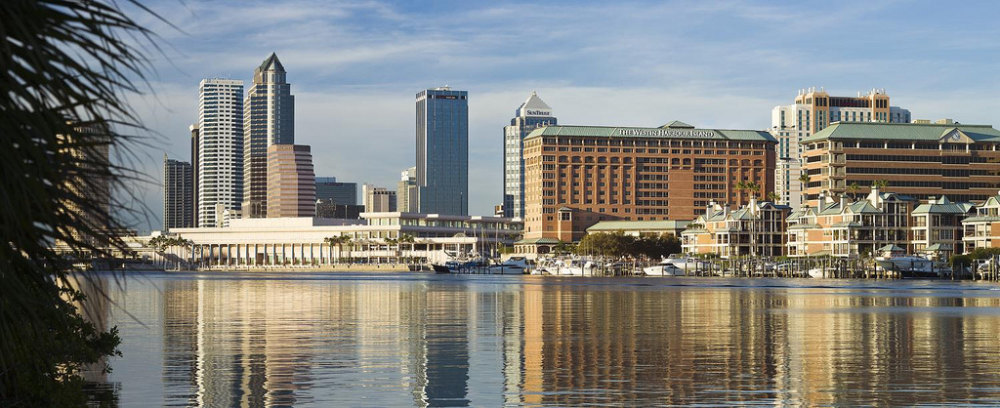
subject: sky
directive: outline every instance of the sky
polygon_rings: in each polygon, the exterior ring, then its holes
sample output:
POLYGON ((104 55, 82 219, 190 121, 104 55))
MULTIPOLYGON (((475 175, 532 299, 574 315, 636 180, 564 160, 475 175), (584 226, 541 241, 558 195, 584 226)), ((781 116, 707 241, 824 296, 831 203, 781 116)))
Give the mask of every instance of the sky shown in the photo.
MULTIPOLYGON (((163 154, 184 161, 190 160, 188 126, 197 121, 199 80, 214 77, 244 80, 248 89, 254 68, 273 52, 278 53, 295 96, 295 143, 311 145, 316 175, 395 188, 401 171, 415 164, 415 95, 419 90, 446 85, 469 92, 470 213, 488 215, 502 199, 501 170, 502 129, 533 89, 552 108, 561 125, 659 126, 675 119, 703 128, 767 129, 773 106, 791 103, 800 88, 821 87, 836 96, 849 96, 874 88, 886 89, 892 105, 910 109, 915 119, 953 118, 958 122, 997 125, 1000 108, 1000 25, 996 24, 1000 5, 989 2, 888 1, 786 2, 691 1, 683 2, 613 2, 333 1, 233 1, 155 0, 142 2, 172 25, 134 8, 130 14, 156 33, 160 50, 148 49, 151 71, 142 95, 129 95, 132 105, 155 138, 141 150, 141 168, 160 181, 163 154)), ((144 228, 159 229, 162 193, 157 184, 139 186, 140 199, 155 215, 144 228)))

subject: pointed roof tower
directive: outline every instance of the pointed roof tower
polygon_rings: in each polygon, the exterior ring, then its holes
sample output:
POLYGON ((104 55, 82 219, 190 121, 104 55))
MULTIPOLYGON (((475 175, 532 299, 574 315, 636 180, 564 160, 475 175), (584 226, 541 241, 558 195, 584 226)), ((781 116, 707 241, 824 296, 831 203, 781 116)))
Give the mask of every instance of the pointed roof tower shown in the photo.
POLYGON ((272 54, 267 58, 262 63, 258 68, 259 71, 266 71, 271 70, 283 72, 285 71, 281 63, 276 55, 273 51, 272 54))
POLYGON ((543 101, 538 96, 536 92, 532 91, 530 96, 526 100, 517 110, 515 116, 552 116, 552 108, 543 101))

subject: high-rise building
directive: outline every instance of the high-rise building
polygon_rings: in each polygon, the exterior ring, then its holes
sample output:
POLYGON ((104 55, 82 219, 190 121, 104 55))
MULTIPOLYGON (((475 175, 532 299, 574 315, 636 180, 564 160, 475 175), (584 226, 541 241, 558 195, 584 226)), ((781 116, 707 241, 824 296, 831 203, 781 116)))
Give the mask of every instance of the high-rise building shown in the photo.
POLYGON ((804 192, 805 200, 814 205, 823 196, 867 194, 874 184, 884 184, 894 192, 922 200, 943 195, 957 202, 979 202, 995 195, 1000 186, 1000 131, 988 125, 957 124, 948 119, 932 124, 875 123, 837 123, 803 140, 803 169, 811 178, 804 192))
POLYGON ((199 147, 200 141, 198 123, 190 125, 189 129, 191 133, 191 145, 190 156, 192 171, 192 175, 191 184, 193 192, 192 199, 192 209, 191 218, 193 222, 192 227, 198 226, 198 216, 199 210, 198 206, 199 200, 198 192, 199 180, 199 162, 198 158, 199 154, 199 147))
POLYGON ((766 197, 772 190, 776 140, 766 131, 699 129, 677 120, 657 128, 575 126, 549 126, 533 130, 524 140, 526 211, 524 219, 526 240, 546 238, 569 242, 580 240, 590 226, 605 220, 640 221, 669 220, 691 220, 703 214, 713 200, 731 208, 749 203, 750 197, 766 197), (739 182, 754 182, 756 187, 748 188, 739 182))
POLYGON ((200 84, 199 118, 198 129, 199 134, 198 163, 198 227, 213 227, 217 225, 217 203, 224 209, 240 209, 243 192, 243 129, 242 117, 243 111, 243 82, 239 80, 223 79, 203 79, 200 84))
POLYGON ((267 217, 267 185, 268 181, 267 168, 268 148, 275 144, 294 144, 294 97, 290 92, 290 85, 286 81, 286 72, 275 54, 273 53, 254 70, 253 82, 247 93, 244 104, 244 155, 244 191, 242 208, 244 216, 250 218, 267 217))
POLYGON ((874 122, 909 123, 911 119, 909 110, 890 105, 888 96, 884 90, 874 89, 863 95, 860 91, 856 97, 845 97, 831 96, 822 89, 811 88, 800 90, 792 105, 775 106, 772 110, 771 133, 778 140, 775 176, 776 183, 775 192, 779 197, 778 203, 787 204, 796 210, 803 201, 802 195, 802 153, 801 140, 825 128, 835 122, 874 122))
POLYGON ((456 91, 446 86, 418 92, 416 96, 416 175, 418 187, 418 212, 433 214, 468 215, 468 104, 466 91, 456 91))
POLYGON ((515 117, 511 120, 510 125, 504 127, 503 164, 503 208, 505 217, 524 217, 524 178, 523 139, 533 130, 540 127, 557 125, 557 119, 552 116, 552 109, 532 91, 531 95, 515 112, 515 117))
POLYGON ((330 200, 339 205, 355 205, 358 203, 357 194, 357 183, 347 182, 338 182, 336 177, 316 177, 316 195, 318 200, 330 200))
POLYGON ((401 178, 397 186, 397 211, 414 213, 418 212, 417 192, 416 173, 416 167, 411 167, 401 173, 401 178))
POLYGON ((303 145, 275 144, 268 147, 267 170, 267 218, 294 217, 313 217, 315 213, 316 196, 315 192, 316 186, 315 177, 310 147, 303 145))
POLYGON ((170 159, 164 154, 163 197, 163 229, 168 231, 172 228, 189 228, 194 227, 194 203, 193 199, 194 195, 192 168, 191 163, 170 159))
POLYGON ((397 200, 396 193, 385 188, 367 184, 363 184, 362 191, 364 199, 364 204, 365 212, 393 212, 397 211, 397 200))

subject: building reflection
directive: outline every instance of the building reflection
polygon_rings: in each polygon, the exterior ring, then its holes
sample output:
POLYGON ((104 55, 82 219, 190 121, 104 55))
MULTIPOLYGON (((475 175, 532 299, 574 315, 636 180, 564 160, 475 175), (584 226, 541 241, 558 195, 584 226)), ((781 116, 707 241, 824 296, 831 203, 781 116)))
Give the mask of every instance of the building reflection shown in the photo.
POLYGON ((190 279, 165 280, 163 291, 164 381, 169 405, 222 406, 287 406, 314 401, 339 405, 492 406, 498 405, 571 406, 635 401, 643 405, 765 403, 796 405, 904 405, 927 401, 964 401, 974 399, 992 384, 1000 383, 999 320, 994 313, 978 313, 1000 307, 1000 299, 988 297, 894 296, 886 291, 838 293, 825 289, 650 288, 645 286, 556 284, 526 278, 521 283, 366 280, 190 279), (950 386, 937 387, 946 377, 950 386))

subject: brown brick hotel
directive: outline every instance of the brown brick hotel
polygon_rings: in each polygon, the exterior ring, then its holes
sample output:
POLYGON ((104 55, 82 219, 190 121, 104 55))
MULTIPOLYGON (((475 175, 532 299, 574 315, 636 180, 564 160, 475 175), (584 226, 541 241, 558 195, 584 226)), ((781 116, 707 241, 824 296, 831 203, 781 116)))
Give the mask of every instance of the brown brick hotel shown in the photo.
POLYGON ((569 126, 550 126, 534 130, 524 139, 525 181, 525 242, 556 239, 567 242, 579 240, 586 232, 586 228, 602 220, 646 221, 651 220, 691 220, 702 213, 710 201, 728 203, 733 209, 748 202, 751 191, 736 189, 740 181, 755 182, 759 187, 758 198, 774 190, 775 148, 776 140, 766 131, 699 129, 681 122, 675 121, 658 128, 569 126))

